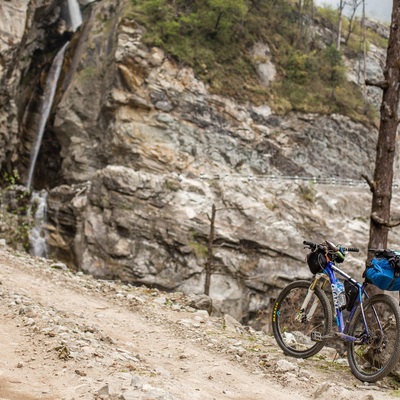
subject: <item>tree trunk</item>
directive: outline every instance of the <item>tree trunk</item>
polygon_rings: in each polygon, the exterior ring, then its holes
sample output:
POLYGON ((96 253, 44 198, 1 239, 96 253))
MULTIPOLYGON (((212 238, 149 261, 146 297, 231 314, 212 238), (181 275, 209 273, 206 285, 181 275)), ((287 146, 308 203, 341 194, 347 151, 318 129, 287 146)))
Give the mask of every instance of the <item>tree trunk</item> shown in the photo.
POLYGON ((364 91, 363 90, 364 97, 364 101, 366 105, 366 98, 367 94, 366 83, 367 76, 366 75, 366 25, 365 4, 365 0, 363 0, 362 17, 362 30, 363 50, 363 75, 364 85, 363 83, 364 91))
POLYGON ((341 40, 342 21, 343 15, 343 11, 345 4, 346 4, 344 0, 340 0, 339 4, 338 13, 338 18, 337 37, 337 50, 340 50, 341 40))
POLYGON ((397 129, 399 121, 398 115, 399 95, 400 69, 399 61, 400 59, 400 0, 393 0, 392 18, 387 53, 386 65, 384 73, 385 83, 380 111, 381 115, 377 147, 374 177, 371 187, 373 194, 371 213, 369 248, 387 248, 387 243, 390 219, 390 206, 392 194, 393 171, 393 167, 395 152, 395 145, 397 129))
POLYGON ((353 33, 354 27, 354 23, 355 15, 360 4, 359 0, 353 0, 352 7, 352 12, 350 17, 349 18, 349 23, 348 27, 347 34, 344 41, 346 47, 350 39, 351 34, 353 33))

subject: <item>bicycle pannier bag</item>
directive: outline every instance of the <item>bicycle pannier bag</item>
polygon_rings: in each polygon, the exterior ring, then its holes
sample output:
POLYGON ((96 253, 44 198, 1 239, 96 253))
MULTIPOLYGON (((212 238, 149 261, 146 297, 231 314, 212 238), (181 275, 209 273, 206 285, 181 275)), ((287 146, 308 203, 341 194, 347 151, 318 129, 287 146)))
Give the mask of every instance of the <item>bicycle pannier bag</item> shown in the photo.
POLYGON ((312 274, 316 274, 323 271, 327 263, 325 253, 319 249, 312 252, 310 252, 307 256, 307 263, 309 267, 312 274))
POLYGON ((377 257, 372 259, 365 272, 365 277, 373 284, 382 290, 395 291, 400 291, 400 253, 396 252, 392 252, 392 257, 389 258, 385 257, 377 257))
POLYGON ((350 282, 347 280, 345 280, 344 283, 346 299, 346 310, 351 311, 356 300, 358 293, 358 287, 354 285, 350 282))

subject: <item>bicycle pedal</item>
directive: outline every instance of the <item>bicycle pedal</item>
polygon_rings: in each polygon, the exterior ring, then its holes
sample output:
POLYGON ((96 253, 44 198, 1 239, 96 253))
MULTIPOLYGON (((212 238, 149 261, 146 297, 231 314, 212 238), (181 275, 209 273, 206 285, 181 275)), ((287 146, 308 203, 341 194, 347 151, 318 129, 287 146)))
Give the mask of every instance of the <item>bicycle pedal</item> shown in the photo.
POLYGON ((311 335, 311 340, 317 342, 321 342, 324 338, 320 332, 312 332, 311 335))

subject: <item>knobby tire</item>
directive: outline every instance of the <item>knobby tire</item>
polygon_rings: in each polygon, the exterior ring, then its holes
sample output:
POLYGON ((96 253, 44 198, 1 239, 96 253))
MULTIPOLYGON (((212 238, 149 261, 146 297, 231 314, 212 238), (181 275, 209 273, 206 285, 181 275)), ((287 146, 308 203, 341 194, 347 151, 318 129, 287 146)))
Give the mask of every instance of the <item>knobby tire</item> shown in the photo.
POLYGON ((307 309, 302 313, 300 309, 308 292, 311 282, 307 281, 295 281, 282 290, 274 304, 272 316, 272 326, 274 336, 278 344, 285 354, 298 358, 308 358, 318 353, 324 346, 327 340, 324 336, 328 335, 332 328, 332 309, 327 296, 321 288, 316 287, 313 295, 308 304, 307 309), (312 317, 308 319, 308 314, 313 304, 315 299, 317 299, 317 307, 312 317), (319 336, 320 341, 315 341, 311 339, 312 331, 319 336), (299 319, 299 313, 303 316, 299 319))
MULTIPOLYGON (((371 335, 364 343, 348 342, 347 347, 347 354, 350 367, 355 377, 364 382, 375 382, 383 378, 389 374, 396 365, 400 358, 400 311, 395 299, 386 294, 377 294, 366 300, 362 303, 368 328, 371 335)), ((348 334, 351 336, 360 338, 365 336, 365 328, 362 317, 361 307, 359 305, 350 324, 348 334)))

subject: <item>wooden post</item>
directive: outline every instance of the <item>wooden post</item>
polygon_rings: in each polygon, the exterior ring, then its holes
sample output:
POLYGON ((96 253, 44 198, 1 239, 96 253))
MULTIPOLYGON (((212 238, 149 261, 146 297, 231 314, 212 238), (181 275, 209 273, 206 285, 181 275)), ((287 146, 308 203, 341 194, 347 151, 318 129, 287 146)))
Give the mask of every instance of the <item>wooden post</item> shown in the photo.
POLYGON ((210 285, 212 269, 213 249, 214 233, 214 229, 216 210, 214 203, 212 206, 212 212, 210 220, 210 230, 208 244, 208 252, 207 259, 205 267, 206 276, 205 277, 205 281, 204 294, 209 295, 210 289, 210 285))

